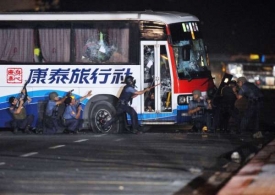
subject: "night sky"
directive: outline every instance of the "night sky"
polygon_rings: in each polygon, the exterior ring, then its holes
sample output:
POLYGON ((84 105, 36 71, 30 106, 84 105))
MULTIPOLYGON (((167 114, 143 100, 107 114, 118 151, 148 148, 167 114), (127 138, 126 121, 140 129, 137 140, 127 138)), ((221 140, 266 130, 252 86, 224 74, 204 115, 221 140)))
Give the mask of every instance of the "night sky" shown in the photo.
POLYGON ((272 33, 275 32, 275 12, 271 0, 259 0, 255 2, 247 0, 137 0, 94 0, 90 1, 86 0, 60 0, 62 10, 65 11, 143 11, 147 9, 155 11, 177 11, 190 13, 197 16, 202 21, 202 29, 205 41, 208 47, 210 53, 235 54, 248 54, 252 53, 267 54, 275 54, 275 35, 272 33))

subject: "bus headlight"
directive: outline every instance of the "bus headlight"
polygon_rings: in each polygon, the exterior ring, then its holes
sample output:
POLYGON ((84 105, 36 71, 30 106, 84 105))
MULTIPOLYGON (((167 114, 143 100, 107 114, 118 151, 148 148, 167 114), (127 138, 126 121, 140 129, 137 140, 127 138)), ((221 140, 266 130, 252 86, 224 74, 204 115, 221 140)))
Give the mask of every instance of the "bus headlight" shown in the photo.
POLYGON ((183 95, 179 95, 177 100, 178 104, 178 105, 182 105, 187 104, 187 96, 183 95))

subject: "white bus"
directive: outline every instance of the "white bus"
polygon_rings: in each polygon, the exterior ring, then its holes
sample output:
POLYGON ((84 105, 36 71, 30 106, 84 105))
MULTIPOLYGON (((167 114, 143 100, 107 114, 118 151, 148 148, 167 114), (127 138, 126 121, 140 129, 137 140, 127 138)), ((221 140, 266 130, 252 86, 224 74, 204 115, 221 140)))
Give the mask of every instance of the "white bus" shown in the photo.
POLYGON ((82 116, 84 121, 83 128, 90 129, 95 132, 110 133, 117 133, 123 131, 123 117, 109 129, 103 132, 100 128, 100 124, 115 114, 115 106, 124 83, 124 78, 129 75, 134 76, 138 90, 161 83, 150 92, 136 98, 132 101, 132 106, 137 111, 140 125, 154 125, 159 124, 170 125, 187 123, 191 118, 187 114, 188 102, 192 96, 192 91, 199 88, 205 96, 207 89, 214 87, 207 56, 198 18, 190 14, 174 12, 160 12, 147 11, 143 12, 115 12, 59 13, 0 13, 0 70, 3 74, 1 78, 0 107, 0 127, 8 127, 11 119, 8 109, 9 105, 8 98, 19 93, 25 81, 29 82, 27 88, 28 94, 33 100, 27 108, 28 112, 35 115, 36 121, 43 118, 40 103, 46 101, 50 92, 55 91, 62 97, 69 90, 74 89, 73 95, 79 97, 86 94, 88 90, 92 90, 94 95, 82 102, 83 111, 82 116), (155 93, 155 104, 154 109, 148 110, 144 104, 145 100, 151 93, 155 93))

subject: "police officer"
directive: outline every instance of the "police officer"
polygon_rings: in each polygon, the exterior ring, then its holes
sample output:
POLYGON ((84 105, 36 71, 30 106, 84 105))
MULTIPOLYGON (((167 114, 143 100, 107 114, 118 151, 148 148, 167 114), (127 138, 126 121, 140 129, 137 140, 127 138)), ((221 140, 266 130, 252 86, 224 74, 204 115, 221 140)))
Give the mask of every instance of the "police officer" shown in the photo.
POLYGON ((189 105, 188 114, 192 116, 193 128, 192 126, 191 132, 198 132, 202 131, 203 126, 207 125, 209 129, 211 125, 210 122, 210 117, 206 115, 206 110, 208 110, 212 109, 210 102, 207 103, 201 96, 201 91, 199 90, 195 90, 191 93, 193 94, 193 98, 189 103, 189 105))
POLYGON ((133 133, 141 133, 141 130, 139 129, 137 113, 136 112, 129 104, 133 97, 134 98, 139 95, 141 95, 148 91, 150 91, 151 88, 145 88, 147 89, 141 91, 137 91, 135 88, 135 82, 134 77, 130 76, 128 76, 125 78, 125 82, 126 84, 123 89, 120 95, 116 109, 116 114, 113 118, 102 125, 102 129, 106 129, 107 128, 111 125, 117 120, 118 120, 118 116, 119 116, 124 113, 128 113, 130 115, 132 124, 132 129, 133 133))
POLYGON ((82 123, 82 119, 80 118, 81 114, 81 108, 82 110, 80 103, 82 101, 86 98, 91 96, 92 91, 90 90, 86 95, 82 97, 78 100, 75 99, 74 96, 70 96, 65 99, 65 102, 66 106, 65 111, 63 115, 64 125, 66 128, 65 134, 68 130, 69 133, 78 133, 80 128, 81 128, 82 123))
POLYGON ((34 119, 34 116, 32 115, 27 115, 25 107, 27 104, 31 102, 31 98, 28 97, 30 96, 26 96, 26 90, 23 88, 20 95, 17 98, 13 96, 9 98, 9 102, 11 105, 9 109, 10 113, 13 115, 13 119, 11 123, 12 128, 14 133, 17 133, 19 129, 23 129, 23 132, 26 133, 31 133, 30 129, 34 119), (25 99, 26 101, 23 100, 25 99))
POLYGON ((221 89, 220 111, 220 125, 221 131, 228 132, 229 132, 229 120, 231 116, 233 116, 235 109, 235 102, 237 99, 236 92, 237 94, 237 82, 233 80, 231 81, 221 89))
POLYGON ((55 133, 61 128, 59 124, 60 120, 59 111, 61 104, 63 104, 66 98, 66 97, 71 95, 71 92, 67 92, 69 93, 64 97, 60 99, 58 96, 59 95, 55 92, 51 92, 49 95, 49 100, 47 104, 46 109, 45 115, 43 121, 45 128, 46 131, 44 133, 50 134, 54 134, 55 133))
POLYGON ((237 79, 237 83, 239 87, 239 90, 237 98, 240 99, 244 97, 246 98, 248 102, 246 110, 244 112, 244 116, 241 118, 240 123, 240 133, 241 133, 247 129, 249 122, 254 122, 253 129, 253 137, 255 138, 259 138, 263 137, 261 132, 259 129, 259 115, 261 107, 262 107, 263 95, 259 88, 254 84, 247 81, 248 80, 244 77, 240 77, 237 79))

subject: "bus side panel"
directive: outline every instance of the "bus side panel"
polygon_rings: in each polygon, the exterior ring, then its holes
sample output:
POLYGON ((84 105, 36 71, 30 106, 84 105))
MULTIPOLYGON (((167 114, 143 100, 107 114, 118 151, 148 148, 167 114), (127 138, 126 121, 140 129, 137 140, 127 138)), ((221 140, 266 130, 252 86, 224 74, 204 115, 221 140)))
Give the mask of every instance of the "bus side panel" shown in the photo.
MULTIPOLYGON (((2 116, 0 119, 0 127, 8 127, 12 117, 9 111, 10 105, 8 101, 9 97, 13 96, 17 97, 21 90, 26 80, 30 81, 27 87, 28 94, 32 101, 26 108, 28 114, 33 114, 35 117, 35 121, 33 125, 35 125, 41 115, 41 109, 44 109, 43 105, 48 100, 49 92, 56 91, 61 98, 66 95, 68 91, 74 89, 73 94, 76 98, 86 95, 89 90, 92 90, 93 96, 100 94, 113 95, 111 96, 119 97, 122 88, 125 84, 123 82, 126 76, 131 75, 135 77, 136 81, 137 90, 140 90, 140 65, 81 65, 74 66, 72 65, 44 65, 44 64, 39 67, 28 65, 0 65, 0 71, 7 74, 0 78, 1 85, 0 88, 0 115, 2 116), (62 73, 52 76, 56 70, 62 70, 68 73, 62 73), (75 74, 76 70, 81 73, 77 75, 75 74), (81 72, 85 72, 85 75, 82 75, 81 72)), ((139 114, 141 110, 140 97, 134 99, 132 107, 133 106, 139 114)), ((89 99, 85 99, 82 103, 83 110, 90 108, 84 108, 89 99)))

